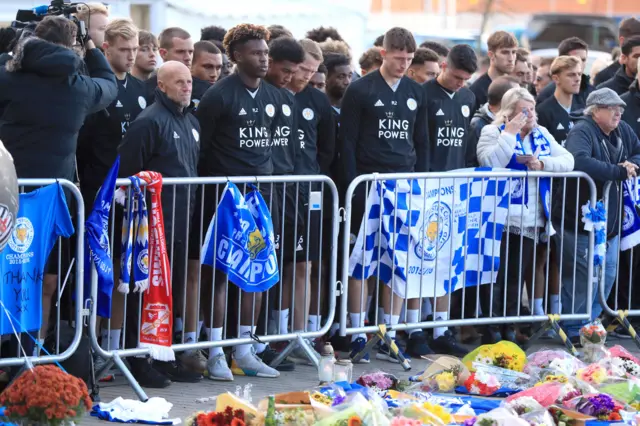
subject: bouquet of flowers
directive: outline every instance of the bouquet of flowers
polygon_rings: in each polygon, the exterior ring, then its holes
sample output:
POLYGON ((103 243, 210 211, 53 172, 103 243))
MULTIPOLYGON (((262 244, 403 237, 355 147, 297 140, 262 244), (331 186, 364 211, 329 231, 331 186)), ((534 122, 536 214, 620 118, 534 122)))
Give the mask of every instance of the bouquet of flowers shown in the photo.
POLYGON ((527 357, 527 363, 523 371, 528 374, 534 374, 541 370, 548 369, 567 376, 573 376, 578 369, 586 366, 583 362, 574 357, 570 354, 561 350, 541 350, 533 353, 527 357))
POLYGON ((595 417, 601 420, 617 421, 621 420, 620 411, 623 407, 609 396, 606 394, 592 394, 594 395, 583 396, 567 402, 566 407, 586 415, 595 417))
POLYGON ((489 412, 468 420, 463 423, 464 426, 530 426, 529 422, 523 419, 521 419, 510 410, 503 407, 500 407, 489 412))
POLYGON ((594 384, 596 385, 601 384, 607 380, 608 378, 607 370, 602 366, 598 364, 592 364, 584 368, 579 369, 576 373, 576 378, 590 384, 594 384))
POLYGON ((404 387, 398 379, 394 375, 378 371, 379 372, 365 374, 359 377, 356 381, 356 383, 362 386, 373 389, 377 391, 396 390, 401 391, 404 387))
POLYGON ((423 402, 410 405, 402 408, 398 410, 398 414, 404 417, 419 420, 419 424, 436 426, 447 425, 453 422, 453 417, 449 411, 441 405, 428 402, 423 402))
POLYGON ((629 359, 622 358, 618 357, 614 357, 609 361, 611 375, 616 376, 621 378, 625 378, 630 376, 640 378, 640 365, 629 359))
POLYGON ((604 346, 606 340, 607 334, 605 329, 599 320, 595 320, 595 321, 584 326, 580 330, 580 340, 583 347, 583 351, 584 359, 588 362, 595 362, 603 356, 605 351, 604 346))
POLYGON ((563 384, 568 383, 569 379, 567 376, 563 375, 549 374, 544 374, 544 372, 541 376, 541 380, 533 386, 539 386, 545 383, 554 382, 561 383, 563 384))
POLYGON ((527 396, 523 396, 525 397, 520 397, 505 403, 505 407, 506 407, 514 411, 519 415, 536 411, 544 410, 544 407, 537 402, 534 398, 527 396))
POLYGON ((463 358, 464 365, 471 371, 475 371, 473 364, 477 363, 489 365, 511 370, 518 372, 522 372, 527 360, 525 353, 518 345, 508 341, 504 340, 492 345, 484 345, 471 352, 463 358))
POLYGON ((240 409, 235 410, 231 407, 227 407, 223 412, 214 412, 216 411, 207 412, 201 411, 186 419, 185 424, 187 426, 245 426, 245 412, 240 409))
POLYGON ((15 381, 8 386, 0 396, 0 406, 6 406, 4 415, 9 421, 20 424, 58 425, 71 424, 75 420, 82 418, 86 411, 91 409, 92 404, 88 392, 86 384, 80 379, 73 376, 53 365, 39 365, 31 369, 24 371, 15 381))
POLYGON ((410 378, 410 381, 420 382, 420 385, 412 388, 425 392, 439 392, 444 393, 453 392, 456 386, 462 385, 469 375, 469 372, 459 359, 448 356, 424 356, 423 358, 429 362, 428 366, 421 375, 410 378))
POLYGON ((483 395, 485 396, 494 394, 501 387, 500 383, 495 376, 481 372, 475 372, 470 375, 469 378, 465 381, 464 386, 469 393, 477 395, 483 395))

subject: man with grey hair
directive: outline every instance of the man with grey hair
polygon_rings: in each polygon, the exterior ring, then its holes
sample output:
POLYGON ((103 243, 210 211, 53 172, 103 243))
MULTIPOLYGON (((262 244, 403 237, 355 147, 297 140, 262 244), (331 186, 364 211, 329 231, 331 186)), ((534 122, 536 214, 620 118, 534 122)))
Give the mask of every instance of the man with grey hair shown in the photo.
MULTIPOLYGON (((605 282, 605 298, 609 295, 616 276, 619 244, 618 228, 619 229, 621 186, 622 182, 637 175, 637 171, 640 164, 640 142, 630 126, 621 119, 626 103, 610 88, 601 88, 588 95, 584 117, 579 118, 567 137, 566 148, 575 158, 575 170, 585 172, 595 181, 598 200, 603 197, 603 189, 607 183, 612 183, 607 207, 607 245, 604 276, 605 282)), ((562 259, 565 263, 562 268, 562 314, 577 313, 586 313, 587 303, 591 303, 591 319, 597 318, 602 311, 598 296, 597 281, 593 279, 592 300, 587 300, 588 263, 594 260, 583 255, 588 252, 589 238, 581 226, 576 226, 580 213, 575 207, 584 205, 590 200, 590 190, 584 182, 578 187, 576 179, 568 179, 564 200, 557 200, 553 205, 553 214, 554 226, 560 231, 555 235, 557 247, 562 247, 562 259), (564 215, 564 229, 560 226, 564 215)), ((579 345, 579 329, 588 321, 564 321, 564 327, 573 345, 579 345)))

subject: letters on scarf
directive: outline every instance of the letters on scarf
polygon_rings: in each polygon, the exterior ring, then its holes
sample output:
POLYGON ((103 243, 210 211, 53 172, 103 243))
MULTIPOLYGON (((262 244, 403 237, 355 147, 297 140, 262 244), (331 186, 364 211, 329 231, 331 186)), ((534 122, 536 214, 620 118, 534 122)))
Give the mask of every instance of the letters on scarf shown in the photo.
POLYGON ((215 215, 209 225, 203 246, 201 263, 212 266, 227 274, 230 280, 245 292, 262 292, 267 290, 279 281, 278 263, 275 251, 274 234, 272 219, 266 204, 259 191, 253 187, 244 197, 235 184, 229 182, 225 188, 215 215))
POLYGON ((623 251, 632 248, 640 243, 640 216, 639 212, 640 204, 640 185, 637 178, 624 181, 622 185, 623 196, 622 229, 620 243, 620 249, 623 251))
POLYGON ((109 237, 109 219, 120 162, 118 157, 112 166, 94 201, 93 209, 85 223, 85 240, 86 244, 85 259, 85 289, 84 294, 85 300, 91 297, 91 260, 96 268, 98 278, 97 313, 100 317, 111 318, 111 298, 114 285, 113 264, 111 257, 109 237))
MULTIPOLYGON (((123 226, 123 255, 121 261, 121 281, 119 290, 127 293, 130 280, 129 272, 134 263, 135 291, 143 292, 140 337, 140 346, 150 349, 151 358, 161 361, 171 361, 175 359, 175 354, 171 348, 172 340, 172 292, 171 275, 166 245, 162 207, 161 203, 162 175, 156 172, 143 171, 130 178, 132 182, 132 196, 125 217, 126 222, 123 226), (151 197, 151 234, 148 236, 146 203, 139 185, 143 180, 146 184, 146 189, 151 197), (135 227, 135 248, 132 249, 133 230, 135 227)), ((117 197, 122 199, 122 192, 117 197)), ((118 191, 124 191, 121 187, 118 191)))
MULTIPOLYGON (((381 280, 389 285, 397 295, 404 298, 438 297, 463 287, 495 282, 499 268, 501 239, 507 216, 510 189, 509 178, 454 178, 387 181, 377 181, 372 187, 368 197, 365 215, 350 260, 350 277, 361 279, 379 275, 381 280)), ((461 169, 473 176, 473 170, 490 172, 489 168, 461 169)))

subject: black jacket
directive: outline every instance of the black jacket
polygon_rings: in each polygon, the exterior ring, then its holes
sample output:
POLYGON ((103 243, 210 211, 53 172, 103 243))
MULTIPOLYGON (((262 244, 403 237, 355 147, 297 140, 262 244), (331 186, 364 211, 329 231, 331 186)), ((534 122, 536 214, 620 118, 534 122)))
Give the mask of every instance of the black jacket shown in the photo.
POLYGON ((594 82, 595 86, 597 86, 612 78, 621 66, 621 64, 616 60, 608 66, 595 75, 594 82))
POLYGON ((597 89, 605 88, 609 88, 616 92, 619 95, 626 93, 633 82, 634 78, 630 77, 626 73, 626 68, 623 66, 621 66, 613 77, 597 86, 597 89))
POLYGON ((106 108, 117 97, 117 86, 115 76, 104 56, 96 49, 88 50, 85 60, 91 76, 80 75, 82 60, 73 50, 32 37, 26 39, 17 46, 14 56, 5 66, 0 68, 0 105, 6 105, 0 123, 0 138, 13 156, 19 178, 62 178, 74 180, 75 160, 78 133, 88 115, 106 108))
POLYGON ((628 92, 621 96, 622 100, 627 104, 622 118, 635 132, 640 139, 640 87, 637 79, 635 80, 628 92))
POLYGON ((483 104, 475 113, 473 117, 470 122, 469 147, 471 149, 476 149, 482 130, 486 125, 490 124, 495 120, 489 115, 488 104, 483 104))
MULTIPOLYGON (((581 79, 580 92, 573 96, 571 111, 581 111, 585 108, 588 95, 595 90, 594 86, 590 84, 590 76, 583 74, 581 79)), ((536 102, 538 105, 554 95, 556 87, 555 83, 551 82, 537 95, 536 102)))
MULTIPOLYGON (((197 177, 197 168, 200 144, 200 127, 196 118, 185 109, 181 109, 162 92, 156 88, 155 102, 144 110, 130 126, 118 148, 120 159, 119 177, 127 177, 142 171, 153 171, 161 173, 164 178, 173 177, 197 177)), ((187 214, 191 213, 196 191, 195 186, 179 185, 174 188, 168 187, 161 192, 166 234, 170 238, 171 223, 175 224, 175 241, 185 241, 188 223, 187 214), (173 219, 174 195, 175 193, 175 222, 173 219)))
MULTIPOLYGON (((584 116, 578 119, 567 137, 565 148, 575 157, 575 171, 582 171, 589 175, 595 183, 597 192, 596 196, 597 200, 602 199, 605 183, 612 183, 609 193, 609 202, 607 206, 608 218, 607 232, 610 238, 617 234, 619 226, 618 218, 620 182, 627 179, 626 169, 618 164, 627 161, 640 165, 640 142, 629 125, 622 120, 617 128, 609 136, 605 135, 592 118, 584 116)), ((560 224, 564 207, 565 216, 564 229, 575 230, 575 221, 578 220, 578 230, 584 233, 581 221, 581 211, 576 212, 576 193, 578 196, 578 210, 588 201, 590 190, 585 181, 580 182, 578 194, 578 179, 567 179, 566 196, 564 200, 556 199, 553 205, 553 213, 554 223, 560 224)))

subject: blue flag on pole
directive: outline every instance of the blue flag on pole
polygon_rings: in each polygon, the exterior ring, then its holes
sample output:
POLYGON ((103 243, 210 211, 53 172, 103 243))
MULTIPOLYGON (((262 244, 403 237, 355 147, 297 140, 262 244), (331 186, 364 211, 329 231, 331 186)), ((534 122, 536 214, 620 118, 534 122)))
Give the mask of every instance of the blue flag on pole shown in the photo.
POLYGON ((235 184, 228 183, 217 208, 216 214, 209 225, 202 251, 202 264, 213 266, 228 275, 229 280, 246 292, 262 292, 267 290, 279 281, 278 263, 275 251, 274 232, 271 216, 264 200, 257 189, 252 188, 244 197, 235 184))
POLYGON ((109 238, 109 219, 119 167, 119 156, 112 166, 94 201, 93 208, 85 223, 85 240, 86 244, 85 259, 85 299, 90 298, 91 270, 89 260, 93 261, 97 271, 98 278, 97 315, 109 319, 111 315, 111 297, 114 285, 113 272, 113 263, 111 257, 109 238))

